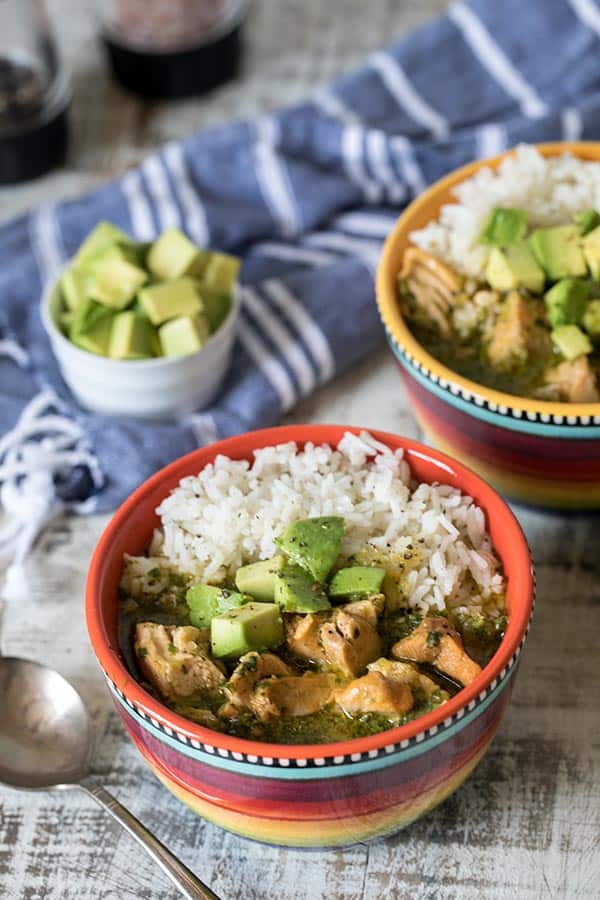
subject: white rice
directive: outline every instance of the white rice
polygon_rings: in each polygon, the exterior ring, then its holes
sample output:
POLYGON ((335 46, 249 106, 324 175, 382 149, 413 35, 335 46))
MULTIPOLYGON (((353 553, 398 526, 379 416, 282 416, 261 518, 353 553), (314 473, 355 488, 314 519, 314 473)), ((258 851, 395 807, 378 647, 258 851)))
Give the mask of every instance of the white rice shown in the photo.
MULTIPOLYGON (((392 451, 365 432, 357 436, 347 432, 336 449, 308 444, 300 452, 293 442, 256 450, 252 464, 219 456, 196 476, 185 477, 157 509, 163 529, 156 533, 150 549, 153 558, 127 558, 123 586, 134 595, 145 587, 147 573, 158 565, 212 584, 231 577, 239 565, 274 555, 277 551, 275 540, 294 519, 331 514, 343 516, 347 525, 342 552, 346 557, 364 548, 366 544, 388 553, 408 553, 413 562, 406 568, 401 585, 406 604, 423 612, 451 606, 475 609, 500 607, 504 583, 499 561, 487 536, 484 514, 472 499, 451 486, 412 483, 410 468, 401 450, 392 451)), ((162 581, 153 576, 151 589, 159 590, 162 581)))
POLYGON ((481 276, 485 268, 490 248, 478 243, 485 222, 492 209, 498 206, 523 208, 527 213, 529 225, 534 227, 567 224, 576 213, 591 208, 600 209, 600 163, 583 161, 569 154, 544 159, 533 146, 519 145, 515 154, 506 158, 495 173, 488 167, 481 168, 477 174, 459 184, 454 190, 457 202, 442 206, 438 220, 430 223, 422 229, 411 233, 410 238, 416 245, 442 259, 464 274, 477 278, 481 276))

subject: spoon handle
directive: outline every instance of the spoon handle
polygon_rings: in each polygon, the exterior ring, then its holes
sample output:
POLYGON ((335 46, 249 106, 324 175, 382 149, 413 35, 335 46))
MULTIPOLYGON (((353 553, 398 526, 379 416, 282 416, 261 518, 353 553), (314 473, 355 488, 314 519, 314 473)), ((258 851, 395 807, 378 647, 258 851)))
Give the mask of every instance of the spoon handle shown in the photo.
POLYGON ((89 783, 81 783, 79 786, 90 795, 133 837, 137 840, 176 886, 183 896, 191 900, 221 900, 218 896, 206 886, 156 838, 140 821, 101 786, 89 783))

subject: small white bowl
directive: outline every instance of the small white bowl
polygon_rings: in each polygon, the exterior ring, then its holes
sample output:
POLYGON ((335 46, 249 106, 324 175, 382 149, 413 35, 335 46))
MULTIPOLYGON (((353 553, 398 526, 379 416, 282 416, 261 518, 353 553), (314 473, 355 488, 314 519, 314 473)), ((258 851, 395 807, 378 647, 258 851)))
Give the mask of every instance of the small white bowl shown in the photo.
POLYGON ((234 341, 240 305, 240 290, 235 286, 231 307, 226 319, 198 352, 186 356, 137 360, 114 360, 82 350, 70 342, 59 328, 58 319, 61 309, 61 296, 57 279, 46 286, 41 301, 41 318, 64 378, 80 405, 86 409, 106 414, 165 421, 176 419, 208 406, 216 396, 228 368, 234 341))

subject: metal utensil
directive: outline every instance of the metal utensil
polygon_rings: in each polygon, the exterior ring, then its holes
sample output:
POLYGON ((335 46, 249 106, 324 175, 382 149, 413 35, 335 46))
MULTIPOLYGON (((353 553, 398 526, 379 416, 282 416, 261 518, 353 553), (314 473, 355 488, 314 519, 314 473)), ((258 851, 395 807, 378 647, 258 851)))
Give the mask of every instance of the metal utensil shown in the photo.
POLYGON ((62 790, 80 788, 92 797, 142 845, 184 896, 191 899, 219 900, 218 896, 201 882, 125 808, 102 787, 88 780, 92 742, 92 733, 89 715, 79 695, 69 682, 55 671, 36 662, 0 656, 0 783, 19 790, 62 790))

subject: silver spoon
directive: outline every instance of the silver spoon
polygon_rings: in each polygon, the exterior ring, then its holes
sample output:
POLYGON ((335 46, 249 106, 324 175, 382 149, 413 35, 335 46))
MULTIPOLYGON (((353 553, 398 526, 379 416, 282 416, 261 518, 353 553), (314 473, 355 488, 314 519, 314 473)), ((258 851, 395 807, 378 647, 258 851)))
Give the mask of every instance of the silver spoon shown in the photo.
POLYGON ((90 718, 81 698, 69 682, 54 670, 35 662, 8 657, 0 658, 0 783, 19 790, 60 790, 80 788, 92 797, 140 843, 187 899, 219 900, 218 896, 207 887, 129 812, 103 788, 88 779, 92 742, 90 718))

